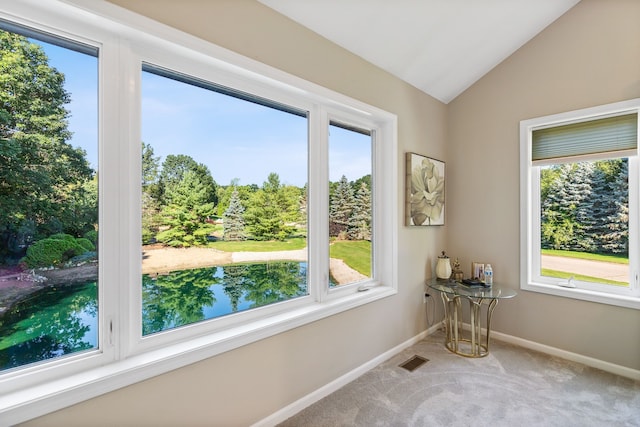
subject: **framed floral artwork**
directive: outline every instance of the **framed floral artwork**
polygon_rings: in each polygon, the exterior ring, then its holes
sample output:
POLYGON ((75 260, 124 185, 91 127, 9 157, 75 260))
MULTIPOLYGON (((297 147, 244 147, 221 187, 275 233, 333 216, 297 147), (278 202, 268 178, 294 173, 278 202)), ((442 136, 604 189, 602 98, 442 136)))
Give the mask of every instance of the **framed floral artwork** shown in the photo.
POLYGON ((441 161, 414 153, 406 153, 406 192, 405 223, 409 226, 419 226, 444 225, 445 221, 445 163, 441 161))

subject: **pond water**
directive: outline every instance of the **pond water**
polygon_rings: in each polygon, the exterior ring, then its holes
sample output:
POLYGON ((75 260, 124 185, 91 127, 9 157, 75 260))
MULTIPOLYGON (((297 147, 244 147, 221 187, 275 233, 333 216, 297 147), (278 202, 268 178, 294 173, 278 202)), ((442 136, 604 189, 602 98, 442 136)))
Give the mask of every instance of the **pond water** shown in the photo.
MULTIPOLYGON (((142 277, 143 306, 142 311, 143 320, 142 333, 147 335, 173 328, 306 295, 306 262, 271 262, 269 263, 233 265, 171 272, 167 274, 142 277)), ((52 286, 33 294, 0 317, 0 371, 80 351, 94 349, 97 344, 97 290, 95 281, 74 285, 52 286)))

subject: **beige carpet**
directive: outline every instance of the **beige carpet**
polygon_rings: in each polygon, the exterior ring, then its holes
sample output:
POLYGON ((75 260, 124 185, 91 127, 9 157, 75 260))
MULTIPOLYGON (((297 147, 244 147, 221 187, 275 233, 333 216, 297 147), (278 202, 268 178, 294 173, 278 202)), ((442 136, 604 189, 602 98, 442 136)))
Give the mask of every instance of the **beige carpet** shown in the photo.
POLYGON ((451 354, 443 346, 443 333, 436 333, 385 362, 339 390, 319 401, 282 423, 280 427, 361 426, 555 426, 640 426, 640 382, 621 377, 575 363, 494 340, 491 343, 491 352, 486 358, 470 359, 451 354), (412 372, 398 366, 416 354, 430 360, 412 372))

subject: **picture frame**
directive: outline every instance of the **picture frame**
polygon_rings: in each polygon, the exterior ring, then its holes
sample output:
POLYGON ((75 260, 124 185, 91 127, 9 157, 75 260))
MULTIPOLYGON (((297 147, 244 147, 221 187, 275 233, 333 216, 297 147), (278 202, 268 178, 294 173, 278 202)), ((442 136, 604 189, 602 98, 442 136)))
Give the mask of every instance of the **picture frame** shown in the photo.
POLYGON ((410 226, 437 226, 445 224, 445 162, 415 153, 406 152, 406 182, 405 211, 405 225, 410 226))
POLYGON ((484 281, 484 271, 485 263, 476 262, 472 262, 471 267, 471 279, 476 279, 482 281, 484 281))

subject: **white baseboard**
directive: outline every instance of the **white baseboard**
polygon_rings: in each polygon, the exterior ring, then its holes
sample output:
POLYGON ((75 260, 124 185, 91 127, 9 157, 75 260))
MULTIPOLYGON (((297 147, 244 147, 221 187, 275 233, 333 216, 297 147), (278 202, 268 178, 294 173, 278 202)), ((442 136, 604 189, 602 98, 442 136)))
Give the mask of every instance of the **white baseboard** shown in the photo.
POLYGON ((502 341, 564 359, 579 363, 634 380, 640 381, 640 370, 637 370, 597 359, 568 351, 549 346, 506 334, 498 332, 492 330, 491 337, 502 341))
POLYGON ((284 421, 307 407, 339 389, 403 350, 415 344, 436 331, 441 327, 442 321, 432 326, 419 334, 378 356, 331 382, 296 401, 252 425, 252 427, 269 427, 274 426, 284 421))
MULTIPOLYGON (((567 360, 575 362, 634 380, 640 381, 640 370, 637 370, 597 359, 568 351, 531 341, 492 330, 491 333, 491 339, 496 339, 525 348, 561 358, 567 360)), ((470 330, 470 324, 464 322, 462 326, 464 330, 470 330)), ((482 333, 486 335, 486 329, 482 327, 482 333)))

